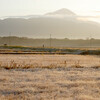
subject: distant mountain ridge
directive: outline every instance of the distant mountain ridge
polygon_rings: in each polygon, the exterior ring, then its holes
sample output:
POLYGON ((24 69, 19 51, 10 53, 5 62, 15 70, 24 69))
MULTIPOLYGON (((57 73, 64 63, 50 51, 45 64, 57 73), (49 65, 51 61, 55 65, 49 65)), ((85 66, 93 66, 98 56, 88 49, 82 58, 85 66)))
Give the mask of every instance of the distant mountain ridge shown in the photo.
POLYGON ((44 17, 48 17, 46 15, 50 16, 53 15, 60 15, 67 16, 65 15, 70 16, 75 16, 76 14, 70 10, 69 10, 65 8, 61 8, 63 9, 55 10, 57 11, 47 13, 43 15, 33 15, 19 16, 5 16, 0 18, 1 19, 14 18, 22 18, 26 19, 33 18, 44 17))
POLYGON ((0 36, 9 36, 10 33, 13 36, 31 37, 34 38, 48 38, 52 33, 52 37, 55 38, 85 38, 90 37, 91 33, 94 38, 100 38, 100 24, 95 22, 89 21, 83 21, 77 18, 76 14, 69 10, 65 9, 61 9, 56 11, 47 14, 52 14, 50 15, 41 15, 35 16, 34 14, 33 18, 31 14, 30 18, 9 18, 2 20, 0 20, 0 36), (64 15, 65 17, 60 16, 56 16, 54 15, 58 15, 56 14, 64 15))

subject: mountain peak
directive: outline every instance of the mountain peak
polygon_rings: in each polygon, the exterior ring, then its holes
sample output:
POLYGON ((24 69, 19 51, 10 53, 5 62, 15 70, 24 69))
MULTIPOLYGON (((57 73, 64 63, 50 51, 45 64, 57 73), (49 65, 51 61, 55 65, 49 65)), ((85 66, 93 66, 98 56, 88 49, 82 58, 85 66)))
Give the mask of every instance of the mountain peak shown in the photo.
POLYGON ((48 13, 45 15, 71 15, 72 16, 77 15, 75 13, 65 8, 64 8, 57 10, 53 12, 48 13))

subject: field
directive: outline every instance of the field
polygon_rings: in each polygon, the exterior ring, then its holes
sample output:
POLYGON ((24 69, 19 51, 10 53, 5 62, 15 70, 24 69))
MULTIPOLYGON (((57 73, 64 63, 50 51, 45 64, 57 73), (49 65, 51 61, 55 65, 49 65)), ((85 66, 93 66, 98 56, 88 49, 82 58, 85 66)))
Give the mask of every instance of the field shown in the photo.
POLYGON ((96 47, 80 47, 82 48, 76 47, 66 48, 62 47, 64 48, 58 47, 59 48, 55 47, 32 47, 18 46, 0 46, 0 54, 63 54, 61 55, 68 54, 74 54, 89 55, 100 55, 100 48, 96 47))
POLYGON ((43 55, 45 54, 37 55, 28 55, 30 54, 22 55, 0 54, 0 100, 100 100, 100 60, 99 56, 95 55, 75 55, 71 54, 63 55, 43 55))

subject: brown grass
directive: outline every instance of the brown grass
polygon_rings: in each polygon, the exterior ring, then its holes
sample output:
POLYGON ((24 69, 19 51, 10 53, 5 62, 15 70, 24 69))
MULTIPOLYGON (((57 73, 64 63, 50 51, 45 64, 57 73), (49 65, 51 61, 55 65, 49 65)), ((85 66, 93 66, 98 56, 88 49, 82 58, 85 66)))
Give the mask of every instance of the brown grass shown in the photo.
POLYGON ((100 65, 96 65, 98 66, 94 66, 91 68, 98 69, 100 68, 100 65))
MULTIPOLYGON (((13 69, 25 69, 38 68, 44 68, 51 69, 62 68, 66 68, 67 64, 67 61, 64 61, 63 66, 58 66, 55 64, 51 64, 48 66, 38 66, 38 64, 34 63, 36 64, 24 64, 26 63, 22 64, 24 65, 16 63, 13 59, 10 63, 9 61, 9 64, 2 66, 2 64, 0 64, 0 68, 3 68, 8 70, 13 69)), ((76 64, 76 61, 75 64, 70 67, 74 68, 84 68, 84 66, 82 66, 79 64, 79 60, 76 64)), ((97 65, 96 67, 98 67, 97 65)), ((94 68, 94 67, 93 66, 93 68, 94 68)))
POLYGON ((99 66, 100 64, 99 57, 93 56, 92 58, 92 56, 64 55, 52 55, 54 56, 48 55, 34 55, 36 56, 30 55, 6 55, 1 55, 0 60, 0 64, 1 68, 0 73, 0 100, 100 100, 100 71, 99 66), (93 65, 94 67, 94 68, 92 67, 93 65))

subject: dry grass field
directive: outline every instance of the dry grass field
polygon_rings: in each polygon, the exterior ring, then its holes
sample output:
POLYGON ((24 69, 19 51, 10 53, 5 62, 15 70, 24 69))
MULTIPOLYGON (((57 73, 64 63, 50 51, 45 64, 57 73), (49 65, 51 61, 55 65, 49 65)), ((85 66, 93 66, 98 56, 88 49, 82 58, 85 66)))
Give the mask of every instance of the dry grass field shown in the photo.
POLYGON ((100 60, 99 56, 94 56, 84 55, 86 56, 80 55, 0 55, 0 100, 100 100, 100 60))

